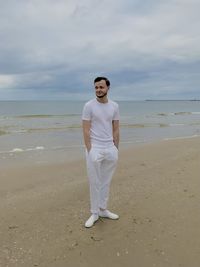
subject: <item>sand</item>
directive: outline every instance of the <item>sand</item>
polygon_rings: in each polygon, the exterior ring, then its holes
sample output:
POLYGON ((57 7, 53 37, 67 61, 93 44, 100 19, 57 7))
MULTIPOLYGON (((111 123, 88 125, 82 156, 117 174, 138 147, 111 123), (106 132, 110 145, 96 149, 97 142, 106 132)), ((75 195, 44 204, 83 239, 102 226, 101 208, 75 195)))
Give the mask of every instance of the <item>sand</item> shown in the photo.
POLYGON ((26 266, 61 267, 119 266, 128 267, 152 267, 156 266, 163 267, 200 267, 200 214, 199 210, 200 196, 200 138, 187 139, 163 141, 158 143, 146 144, 139 147, 121 150, 118 167, 112 182, 109 205, 110 210, 120 214, 120 219, 116 221, 101 218, 91 230, 84 227, 84 223, 89 215, 89 193, 84 159, 71 163, 51 165, 15 167, 1 170, 0 177, 0 267, 26 266))

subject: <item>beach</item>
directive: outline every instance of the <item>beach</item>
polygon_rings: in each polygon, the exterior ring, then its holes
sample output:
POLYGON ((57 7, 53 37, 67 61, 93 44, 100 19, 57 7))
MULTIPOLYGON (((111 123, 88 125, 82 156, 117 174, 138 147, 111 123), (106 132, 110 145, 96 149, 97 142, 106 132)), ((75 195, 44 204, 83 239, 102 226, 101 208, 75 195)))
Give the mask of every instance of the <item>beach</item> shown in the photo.
POLYGON ((113 178, 110 195, 109 209, 119 214, 121 219, 114 221, 102 218, 90 229, 85 229, 84 224, 89 215, 89 193, 85 162, 84 158, 76 160, 57 163, 27 164, 2 169, 0 176, 0 211, 1 215, 0 226, 0 266, 5 267, 39 266, 44 267, 87 267, 94 266, 157 267, 200 267, 200 231, 199 226, 200 216, 199 212, 200 186, 199 174, 200 170, 200 137, 160 141, 144 144, 139 146, 120 149, 118 166, 113 178))

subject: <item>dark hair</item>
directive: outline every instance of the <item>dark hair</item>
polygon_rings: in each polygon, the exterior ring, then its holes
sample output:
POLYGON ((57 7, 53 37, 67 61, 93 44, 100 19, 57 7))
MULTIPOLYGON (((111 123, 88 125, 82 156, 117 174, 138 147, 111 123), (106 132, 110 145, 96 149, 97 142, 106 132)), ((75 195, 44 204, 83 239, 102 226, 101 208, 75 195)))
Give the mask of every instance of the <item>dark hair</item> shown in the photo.
POLYGON ((97 77, 96 79, 95 77, 94 83, 98 82, 102 80, 105 80, 107 86, 109 87, 110 85, 110 81, 105 77, 97 77))

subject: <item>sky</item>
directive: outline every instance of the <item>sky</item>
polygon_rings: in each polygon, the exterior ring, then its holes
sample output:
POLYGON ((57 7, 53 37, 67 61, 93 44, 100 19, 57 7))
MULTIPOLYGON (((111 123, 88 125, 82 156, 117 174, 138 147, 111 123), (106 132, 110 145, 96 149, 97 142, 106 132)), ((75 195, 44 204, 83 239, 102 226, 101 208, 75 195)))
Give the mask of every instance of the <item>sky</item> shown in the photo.
POLYGON ((116 100, 175 99, 200 99, 200 21, 199 16, 200 0, 98 0, 0 0, 0 100, 85 100, 94 96, 93 79, 98 76, 105 76, 109 78, 111 83, 109 94, 116 100))

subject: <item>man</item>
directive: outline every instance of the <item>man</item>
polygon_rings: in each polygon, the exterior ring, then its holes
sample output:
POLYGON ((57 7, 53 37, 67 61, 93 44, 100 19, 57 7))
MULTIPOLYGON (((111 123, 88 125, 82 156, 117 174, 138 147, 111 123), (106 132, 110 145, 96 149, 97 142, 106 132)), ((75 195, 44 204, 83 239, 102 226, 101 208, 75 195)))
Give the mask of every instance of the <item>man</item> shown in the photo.
POLYGON ((120 217, 106 209, 109 196, 109 189, 112 177, 115 170, 118 157, 119 133, 119 111, 118 104, 110 100, 107 95, 110 87, 110 81, 105 77, 97 77, 94 82, 96 97, 85 104, 82 115, 83 133, 86 150, 86 155, 87 169, 90 187, 90 195, 91 215, 84 225, 88 228, 92 227, 99 217, 105 217, 111 219, 117 219, 120 217))

